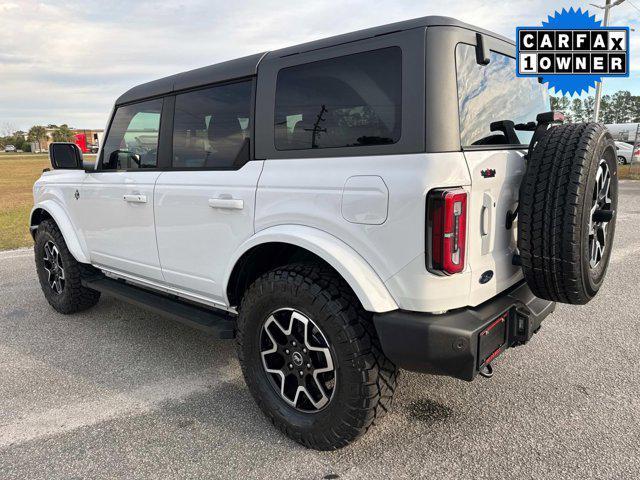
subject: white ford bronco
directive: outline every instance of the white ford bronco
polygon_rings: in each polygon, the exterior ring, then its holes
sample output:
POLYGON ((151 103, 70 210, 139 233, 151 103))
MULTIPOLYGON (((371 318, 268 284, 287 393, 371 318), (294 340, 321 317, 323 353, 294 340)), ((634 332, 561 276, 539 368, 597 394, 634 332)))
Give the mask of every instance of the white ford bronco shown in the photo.
POLYGON ((424 17, 251 56, 170 76, 132 88, 116 100, 97 159, 87 164, 75 144, 56 143, 49 147, 52 167, 34 185, 35 205, 30 218, 38 276, 46 299, 60 313, 74 313, 94 306, 103 292, 236 341, 238 355, 248 387, 262 410, 277 427, 301 444, 318 449, 341 448, 361 435, 390 408, 400 368, 472 381, 477 375, 491 376, 493 362, 505 349, 527 343, 558 302, 582 304, 594 297, 603 282, 611 252, 617 202, 616 150, 610 134, 599 124, 561 124, 562 114, 550 112, 548 90, 535 79, 516 77, 513 41, 447 17, 424 17))

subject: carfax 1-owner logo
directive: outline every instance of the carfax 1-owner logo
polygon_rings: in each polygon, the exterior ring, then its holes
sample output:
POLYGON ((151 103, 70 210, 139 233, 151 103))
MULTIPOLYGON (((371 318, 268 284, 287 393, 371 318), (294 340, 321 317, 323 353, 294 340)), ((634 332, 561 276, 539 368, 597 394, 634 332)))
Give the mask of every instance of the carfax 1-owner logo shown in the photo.
POLYGON ((541 76, 541 81, 560 94, 580 94, 592 87, 604 77, 629 77, 629 27, 621 26, 602 26, 601 21, 587 11, 571 8, 548 16, 548 20, 542 22, 542 26, 532 27, 520 27, 516 29, 517 47, 517 76, 541 76))

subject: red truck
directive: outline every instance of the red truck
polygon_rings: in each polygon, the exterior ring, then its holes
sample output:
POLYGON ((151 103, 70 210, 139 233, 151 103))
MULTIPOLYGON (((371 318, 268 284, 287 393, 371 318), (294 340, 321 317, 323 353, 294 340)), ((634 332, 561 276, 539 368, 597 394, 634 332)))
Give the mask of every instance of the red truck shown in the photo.
POLYGON ((75 134, 74 137, 74 142, 80 149, 83 153, 89 153, 90 151, 87 146, 86 134, 75 134))
POLYGON ((84 153, 97 153, 99 148, 99 144, 101 139, 101 133, 95 132, 93 134, 93 138, 87 139, 88 135, 86 133, 82 133, 74 134, 74 142, 80 149, 84 153))

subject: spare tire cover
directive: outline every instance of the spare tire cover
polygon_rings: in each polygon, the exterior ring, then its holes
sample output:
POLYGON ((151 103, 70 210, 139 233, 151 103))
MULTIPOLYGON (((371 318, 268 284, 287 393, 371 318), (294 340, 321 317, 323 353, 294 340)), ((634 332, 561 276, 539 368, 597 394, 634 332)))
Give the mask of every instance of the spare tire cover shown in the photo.
POLYGON ((550 128, 535 146, 529 159, 519 194, 518 225, 518 243, 525 279, 535 295, 541 298, 569 304, 585 304, 595 296, 603 282, 609 262, 615 229, 618 186, 616 149, 612 137, 603 125, 595 123, 564 124, 550 128))

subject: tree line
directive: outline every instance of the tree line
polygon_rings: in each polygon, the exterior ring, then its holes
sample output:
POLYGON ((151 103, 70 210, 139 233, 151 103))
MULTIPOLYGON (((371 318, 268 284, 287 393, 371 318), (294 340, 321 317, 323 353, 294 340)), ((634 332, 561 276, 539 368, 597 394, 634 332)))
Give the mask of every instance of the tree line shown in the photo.
POLYGON ((55 125, 48 125, 47 127, 40 125, 35 125, 30 128, 28 132, 24 132, 14 129, 10 126, 6 125, 0 128, 0 148, 4 149, 5 145, 14 145, 16 149, 25 152, 30 152, 32 143, 36 144, 38 150, 42 150, 49 138, 47 134, 47 129, 52 129, 50 140, 56 142, 74 142, 74 134, 66 123, 59 126, 55 125))
MULTIPOLYGON (((603 95, 601 100, 599 121, 606 124, 621 123, 635 123, 640 122, 640 95, 633 95, 628 91, 621 90, 611 95, 603 95)), ((572 99, 565 96, 551 96, 551 109, 564 112, 568 120, 574 122, 579 122, 592 121, 595 101, 593 96, 572 99)))
MULTIPOLYGON (((40 151, 47 140, 46 128, 53 129, 50 140, 58 142, 74 142, 74 136, 67 124, 42 126, 38 125, 32 126, 26 134, 25 139, 25 132, 17 131, 6 124, 0 127, 0 149, 7 145, 13 145, 19 150, 27 152, 31 150, 31 143, 35 143, 40 151)), ((600 122, 607 124, 618 123, 640 123, 640 95, 633 95, 628 91, 622 90, 610 95, 604 95, 601 100, 600 122)), ((551 108, 565 113, 568 121, 577 122, 592 121, 594 110, 594 96, 572 99, 566 96, 551 96, 551 108)))

